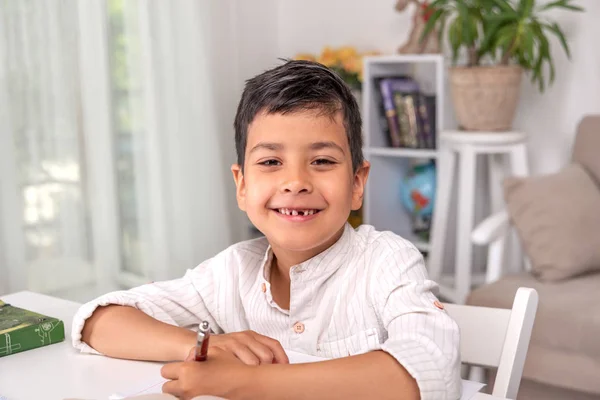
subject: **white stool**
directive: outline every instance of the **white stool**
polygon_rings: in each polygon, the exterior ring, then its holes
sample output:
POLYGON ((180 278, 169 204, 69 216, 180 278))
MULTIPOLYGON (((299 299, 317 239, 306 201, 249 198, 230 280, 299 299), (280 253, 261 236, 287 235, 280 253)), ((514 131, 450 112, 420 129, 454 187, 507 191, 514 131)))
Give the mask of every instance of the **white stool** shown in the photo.
MULTIPOLYGON (((440 146, 437 167, 437 186, 436 201, 432 223, 431 246, 428 263, 428 268, 431 278, 440 284, 440 294, 450 300, 462 305, 471 289, 472 281, 472 246, 470 238, 474 222, 476 155, 487 155, 492 213, 499 211, 503 204, 502 185, 505 164, 503 158, 508 155, 511 176, 526 176, 529 172, 527 157, 526 135, 518 132, 479 132, 445 131, 440 134, 440 146), (453 287, 446 285, 442 280, 443 257, 445 248, 448 219, 457 157, 459 161, 459 174, 455 270, 453 287)), ((495 271, 486 271, 486 282, 494 279, 495 271)))

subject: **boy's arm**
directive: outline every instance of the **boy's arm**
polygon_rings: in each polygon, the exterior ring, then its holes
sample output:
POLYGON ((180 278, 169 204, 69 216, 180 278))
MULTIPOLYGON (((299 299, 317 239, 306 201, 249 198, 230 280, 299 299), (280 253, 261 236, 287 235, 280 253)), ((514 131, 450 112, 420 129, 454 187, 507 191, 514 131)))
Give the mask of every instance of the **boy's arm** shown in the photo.
POLYGON ((325 399, 331 400, 370 399, 419 400, 419 389, 416 382, 411 376, 393 357, 382 351, 374 351, 369 353, 322 362, 291 365, 265 365, 255 369, 250 375, 252 380, 247 390, 242 389, 232 399, 258 398, 266 400, 273 399, 308 399, 312 400, 325 399))
POLYGON ((162 388, 163 392, 172 394, 184 400, 191 399, 201 395, 214 395, 231 400, 260 399, 322 400, 381 399, 419 400, 419 389, 415 381, 410 375, 393 357, 382 351, 374 351, 369 353, 327 361, 292 365, 267 364, 256 367, 244 365, 230 355, 220 352, 213 352, 205 362, 182 362, 167 364, 161 370, 162 376, 169 380, 162 388))
POLYGON ((145 285, 126 291, 112 292, 82 306, 75 315, 72 327, 72 338, 74 346, 84 352, 100 353, 119 358, 131 358, 164 361, 183 359, 194 343, 194 333, 184 328, 197 324, 201 319, 209 320, 214 331, 219 329, 208 310, 212 301, 213 281, 210 272, 206 271, 206 265, 202 264, 193 270, 188 271, 184 277, 179 279, 145 285))
POLYGON ((117 358, 157 361, 166 361, 181 360, 185 358, 189 350, 196 342, 196 336, 194 332, 188 329, 168 324, 153 318, 141 311, 133 307, 116 305, 108 305, 96 309, 91 317, 86 321, 81 334, 81 341, 102 354, 117 358))

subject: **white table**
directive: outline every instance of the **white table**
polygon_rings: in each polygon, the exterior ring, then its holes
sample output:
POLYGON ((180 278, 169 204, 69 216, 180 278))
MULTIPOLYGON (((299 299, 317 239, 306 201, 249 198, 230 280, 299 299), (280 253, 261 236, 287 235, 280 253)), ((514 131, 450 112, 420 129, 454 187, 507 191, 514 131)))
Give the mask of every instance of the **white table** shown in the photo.
MULTIPOLYGON (((21 292, 9 295, 0 296, 2 300, 12 305, 62 319, 65 324, 65 342, 27 351, 0 358, 0 396, 4 396, 7 400, 27 400, 48 399, 55 400, 71 398, 106 400, 114 392, 127 392, 139 384, 143 384, 154 378, 160 380, 161 363, 146 362, 123 360, 80 353, 71 346, 71 325, 73 316, 81 304, 30 292, 21 292)), ((499 400, 501 399, 478 392, 471 400, 499 400)))

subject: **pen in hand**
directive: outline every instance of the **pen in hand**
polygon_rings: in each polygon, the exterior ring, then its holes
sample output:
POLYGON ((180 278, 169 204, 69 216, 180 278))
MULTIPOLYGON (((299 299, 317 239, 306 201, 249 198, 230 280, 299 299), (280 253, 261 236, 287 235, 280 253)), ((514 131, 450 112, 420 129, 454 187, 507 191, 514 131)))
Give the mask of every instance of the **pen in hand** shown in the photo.
POLYGON ((197 343, 195 351, 195 358, 194 356, 195 361, 205 361, 207 358, 207 354, 210 335, 210 329, 208 321, 202 321, 199 326, 197 337, 197 343))

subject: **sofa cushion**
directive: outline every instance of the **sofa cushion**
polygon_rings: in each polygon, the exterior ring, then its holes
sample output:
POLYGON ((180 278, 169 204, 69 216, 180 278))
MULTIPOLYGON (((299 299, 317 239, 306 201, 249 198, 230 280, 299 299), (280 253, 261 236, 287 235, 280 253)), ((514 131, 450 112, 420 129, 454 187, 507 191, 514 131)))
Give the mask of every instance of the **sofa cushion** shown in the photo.
POLYGON ((594 178, 597 183, 600 184, 600 157, 598 156, 600 153, 600 115, 595 115, 591 116, 587 116, 580 122, 577 130, 577 134, 574 145, 572 158, 574 162, 583 166, 594 178))
POLYGON ((468 296, 467 304, 481 306, 499 308, 511 308, 518 287, 529 287, 538 290, 539 302, 523 376, 539 382, 600 395, 600 289, 600 273, 589 274, 558 283, 540 281, 525 271, 524 273, 505 276, 496 282, 479 287, 468 296))
POLYGON ((577 164, 572 164, 555 174, 533 177, 512 177, 505 180, 504 187, 506 203, 511 220, 517 231, 526 253, 532 263, 532 271, 539 279, 547 281, 556 281, 572 277, 593 270, 600 270, 600 189, 583 167, 577 164))

